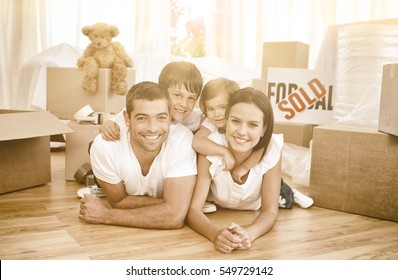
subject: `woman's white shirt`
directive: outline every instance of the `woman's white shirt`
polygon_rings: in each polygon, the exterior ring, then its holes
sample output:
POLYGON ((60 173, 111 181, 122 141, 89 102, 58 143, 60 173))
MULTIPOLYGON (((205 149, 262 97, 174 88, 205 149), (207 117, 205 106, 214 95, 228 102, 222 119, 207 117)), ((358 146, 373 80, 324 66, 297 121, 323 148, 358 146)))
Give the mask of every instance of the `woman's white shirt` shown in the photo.
MULTIPOLYGON (((208 200, 214 202, 221 207, 226 208, 240 210, 258 210, 261 206, 261 191, 263 175, 277 164, 280 158, 284 141, 282 134, 273 134, 265 154, 260 162, 250 169, 246 182, 241 185, 234 182, 229 171, 224 171, 223 168, 222 156, 207 156, 207 158, 211 163, 209 171, 212 178, 208 200)), ((216 132, 209 135, 209 139, 221 145, 228 146, 225 135, 216 132)))

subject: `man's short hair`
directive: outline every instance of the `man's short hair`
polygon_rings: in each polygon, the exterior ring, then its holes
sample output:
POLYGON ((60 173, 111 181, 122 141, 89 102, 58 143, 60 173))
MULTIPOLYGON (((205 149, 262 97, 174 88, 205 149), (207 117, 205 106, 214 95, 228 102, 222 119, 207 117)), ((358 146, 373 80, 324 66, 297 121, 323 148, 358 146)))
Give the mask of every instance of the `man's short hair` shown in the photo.
POLYGON ((173 86, 183 86, 189 91, 196 94, 200 95, 203 85, 203 79, 201 74, 198 68, 193 63, 184 61, 175 61, 167 64, 162 70, 159 76, 158 82, 167 89, 173 86))
POLYGON ((129 116, 134 109, 134 101, 139 99, 151 101, 160 99, 164 99, 168 102, 168 95, 166 89, 162 86, 155 82, 145 81, 146 82, 141 82, 132 86, 128 92, 126 96, 126 110, 129 116))

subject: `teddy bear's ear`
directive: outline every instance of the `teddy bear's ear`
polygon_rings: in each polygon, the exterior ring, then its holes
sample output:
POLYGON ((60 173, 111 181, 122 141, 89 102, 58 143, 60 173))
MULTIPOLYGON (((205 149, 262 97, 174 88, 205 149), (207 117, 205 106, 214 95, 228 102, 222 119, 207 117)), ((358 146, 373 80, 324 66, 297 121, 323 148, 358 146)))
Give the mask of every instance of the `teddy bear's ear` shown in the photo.
POLYGON ((87 36, 91 33, 92 29, 93 29, 92 26, 86 26, 82 28, 82 33, 87 36))
POLYGON ((112 37, 117 37, 115 36, 119 35, 119 31, 117 26, 113 25, 110 27, 110 30, 112 37))

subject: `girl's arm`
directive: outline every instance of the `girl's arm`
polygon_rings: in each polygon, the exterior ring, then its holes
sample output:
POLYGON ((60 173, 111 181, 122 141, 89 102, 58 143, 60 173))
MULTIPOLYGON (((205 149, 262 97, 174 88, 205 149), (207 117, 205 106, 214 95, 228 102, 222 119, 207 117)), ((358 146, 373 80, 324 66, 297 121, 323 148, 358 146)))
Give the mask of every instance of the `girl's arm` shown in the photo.
POLYGON ((208 156, 209 155, 222 156, 224 165, 224 170, 231 170, 235 164, 235 160, 228 148, 222 145, 220 145, 207 138, 210 135, 211 131, 207 128, 205 126, 201 126, 199 130, 195 134, 193 140, 192 146, 194 150, 200 154, 208 156))
POLYGON ((214 243, 217 250, 224 253, 230 253, 233 249, 241 247, 240 239, 232 234, 229 230, 218 227, 209 220, 202 210, 210 189, 211 177, 210 172, 209 174, 210 163, 204 155, 198 155, 198 172, 197 179, 192 199, 186 220, 188 225, 194 230, 207 238, 214 243))
POLYGON ((249 172, 250 169, 260 162, 264 154, 264 152, 265 148, 262 148, 258 150, 253 152, 247 159, 238 166, 232 170, 231 174, 235 182, 242 184, 242 177, 249 172))
POLYGON ((245 227, 245 230, 247 233, 251 242, 271 230, 275 223, 277 219, 278 211, 278 204, 281 186, 281 157, 277 164, 265 174, 263 176, 261 191, 261 206, 260 213, 254 220, 251 225, 245 227))

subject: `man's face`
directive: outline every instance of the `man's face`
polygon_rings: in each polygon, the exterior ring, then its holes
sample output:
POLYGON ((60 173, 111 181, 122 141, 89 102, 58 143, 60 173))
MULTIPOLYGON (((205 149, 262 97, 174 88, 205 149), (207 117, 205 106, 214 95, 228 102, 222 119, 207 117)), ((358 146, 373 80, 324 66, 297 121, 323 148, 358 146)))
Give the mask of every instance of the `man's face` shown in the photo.
POLYGON ((187 117, 192 111, 195 105, 198 95, 199 94, 190 92, 183 86, 173 86, 168 89, 168 93, 170 106, 170 110, 171 118, 173 122, 182 123, 185 117, 187 117))
POLYGON ((163 143, 168 136, 170 123, 170 116, 167 99, 159 99, 151 101, 141 99, 133 100, 134 104, 134 109, 131 113, 129 118, 125 115, 127 124, 130 130, 130 141, 133 148, 137 148, 147 152, 159 152, 163 143))

